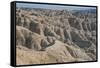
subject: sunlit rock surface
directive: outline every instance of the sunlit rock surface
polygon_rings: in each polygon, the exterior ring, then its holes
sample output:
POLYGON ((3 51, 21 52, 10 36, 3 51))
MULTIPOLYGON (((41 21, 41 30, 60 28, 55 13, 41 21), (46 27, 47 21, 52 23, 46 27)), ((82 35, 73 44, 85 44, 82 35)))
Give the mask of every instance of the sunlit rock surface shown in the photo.
POLYGON ((96 59, 96 34, 97 36, 96 31, 96 13, 89 12, 85 12, 77 11, 76 12, 72 11, 71 12, 66 10, 59 10, 41 9, 36 9, 17 8, 16 11, 16 48, 17 52, 16 56, 17 65, 35 64, 39 64, 56 63, 70 62, 87 61, 95 61, 96 59))

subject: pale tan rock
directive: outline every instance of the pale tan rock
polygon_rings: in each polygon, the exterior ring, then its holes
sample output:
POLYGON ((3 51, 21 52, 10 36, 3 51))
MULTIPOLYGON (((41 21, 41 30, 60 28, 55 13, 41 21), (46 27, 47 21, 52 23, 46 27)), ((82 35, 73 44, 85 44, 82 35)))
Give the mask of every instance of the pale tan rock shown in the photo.
POLYGON ((35 64, 39 64, 56 63, 71 62, 88 61, 95 61, 97 52, 96 51, 96 41, 97 43, 96 36, 96 26, 97 28, 96 21, 96 14, 94 13, 88 13, 72 12, 65 10, 53 10, 47 9, 49 10, 43 9, 25 9, 17 8, 16 11, 16 53, 17 51, 16 58, 16 63, 19 65, 35 64))

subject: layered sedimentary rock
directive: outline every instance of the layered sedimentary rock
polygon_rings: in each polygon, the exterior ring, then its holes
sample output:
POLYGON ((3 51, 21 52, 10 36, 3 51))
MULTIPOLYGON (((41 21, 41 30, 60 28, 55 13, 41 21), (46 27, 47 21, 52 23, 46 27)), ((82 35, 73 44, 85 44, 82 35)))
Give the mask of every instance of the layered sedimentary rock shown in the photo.
POLYGON ((42 9, 38 9, 34 8, 34 9, 21 8, 17 8, 16 11, 16 38, 17 60, 16 58, 18 66, 19 65, 32 64, 57 63, 70 62, 87 61, 95 61, 96 59, 96 34, 96 23, 96 13, 92 13, 90 12, 86 13, 76 12, 72 12, 65 10, 58 10, 42 9))

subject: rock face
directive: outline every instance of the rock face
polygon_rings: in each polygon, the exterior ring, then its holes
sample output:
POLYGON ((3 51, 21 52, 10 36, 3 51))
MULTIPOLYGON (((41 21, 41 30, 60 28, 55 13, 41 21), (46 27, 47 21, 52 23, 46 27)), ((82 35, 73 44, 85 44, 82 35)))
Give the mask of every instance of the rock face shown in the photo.
POLYGON ((34 9, 21 8, 17 8, 16 11, 16 42, 17 56, 16 54, 17 65, 34 64, 39 64, 56 63, 71 62, 88 61, 95 61, 96 59, 96 34, 96 29, 97 25, 96 20, 96 13, 89 12, 83 13, 78 11, 78 12, 63 10, 58 10, 42 9, 38 9, 34 8, 34 9))

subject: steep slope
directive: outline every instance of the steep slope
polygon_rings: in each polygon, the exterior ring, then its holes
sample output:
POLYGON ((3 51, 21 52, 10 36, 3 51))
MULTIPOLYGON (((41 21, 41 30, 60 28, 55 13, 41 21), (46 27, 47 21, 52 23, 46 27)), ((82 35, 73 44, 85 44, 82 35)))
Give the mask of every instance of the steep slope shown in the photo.
POLYGON ((23 64, 21 65, 26 64, 39 64, 52 63, 56 63, 71 62, 86 61, 90 61, 93 59, 90 57, 83 51, 79 48, 77 48, 70 46, 66 44, 61 43, 63 42, 57 41, 56 41, 54 45, 50 46, 43 51, 37 51, 30 49, 28 49, 22 46, 17 46, 17 63, 18 65, 23 64))

